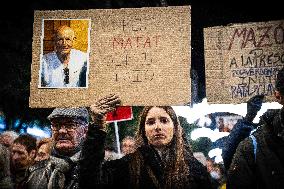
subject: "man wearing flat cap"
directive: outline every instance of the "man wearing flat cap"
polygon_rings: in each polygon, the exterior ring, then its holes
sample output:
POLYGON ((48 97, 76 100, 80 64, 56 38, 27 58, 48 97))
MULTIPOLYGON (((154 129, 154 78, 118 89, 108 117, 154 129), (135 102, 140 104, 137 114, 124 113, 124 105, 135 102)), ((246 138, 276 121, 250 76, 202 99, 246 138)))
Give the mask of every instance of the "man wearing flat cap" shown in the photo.
POLYGON ((55 108, 52 112, 47 118, 50 120, 52 133, 53 145, 51 156, 49 159, 41 161, 36 164, 29 169, 29 178, 27 182, 27 188, 35 188, 39 189, 48 188, 69 188, 78 188, 78 181, 77 183, 78 175, 78 164, 82 142, 83 142, 87 128, 89 120, 89 114, 87 108, 55 108))
POLYGON ((89 115, 87 109, 83 108, 57 108, 47 117, 51 122, 52 136, 54 140, 54 144, 53 155, 58 156, 56 155, 71 157, 78 153, 80 149, 80 145, 85 133, 86 133, 86 129, 88 124, 89 115))

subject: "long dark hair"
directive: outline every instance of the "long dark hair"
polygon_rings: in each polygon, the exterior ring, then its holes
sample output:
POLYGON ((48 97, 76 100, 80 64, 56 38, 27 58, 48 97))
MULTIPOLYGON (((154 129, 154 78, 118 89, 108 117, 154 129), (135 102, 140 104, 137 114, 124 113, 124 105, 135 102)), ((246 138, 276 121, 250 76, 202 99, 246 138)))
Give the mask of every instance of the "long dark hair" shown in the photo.
POLYGON ((184 135, 183 130, 180 125, 178 118, 175 112, 171 106, 148 106, 143 109, 140 115, 139 129, 136 138, 137 146, 150 145, 146 136, 145 131, 145 124, 148 113, 153 107, 161 108, 161 109, 165 110, 172 120, 174 125, 174 133, 173 138, 170 143, 167 147, 167 149, 170 155, 168 159, 167 159, 165 163, 166 167, 165 166, 166 180, 166 188, 183 188, 187 186, 188 182, 188 177, 189 171, 187 162, 185 156, 192 154, 191 149, 186 146, 183 135, 184 135))

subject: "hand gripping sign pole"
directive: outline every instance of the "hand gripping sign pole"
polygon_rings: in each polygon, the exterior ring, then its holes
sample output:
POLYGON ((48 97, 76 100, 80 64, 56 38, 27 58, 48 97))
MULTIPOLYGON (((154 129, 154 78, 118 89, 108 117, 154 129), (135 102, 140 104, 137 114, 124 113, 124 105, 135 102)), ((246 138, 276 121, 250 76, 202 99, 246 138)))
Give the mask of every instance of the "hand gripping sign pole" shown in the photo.
POLYGON ((116 109, 116 110, 108 113, 106 118, 106 122, 109 123, 113 122, 114 124, 116 140, 116 143, 118 151, 119 156, 121 156, 120 142, 119 138, 119 134, 118 125, 117 123, 121 121, 125 121, 133 119, 132 108, 128 106, 121 106, 117 108, 116 109))

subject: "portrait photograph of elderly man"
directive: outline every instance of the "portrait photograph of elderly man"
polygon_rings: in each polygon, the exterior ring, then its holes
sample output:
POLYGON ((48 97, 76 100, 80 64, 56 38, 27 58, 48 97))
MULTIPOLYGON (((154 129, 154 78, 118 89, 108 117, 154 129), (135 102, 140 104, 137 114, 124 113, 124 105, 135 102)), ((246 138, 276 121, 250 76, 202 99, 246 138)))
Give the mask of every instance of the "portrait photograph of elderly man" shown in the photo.
POLYGON ((87 80, 88 76, 88 68, 89 36, 90 20, 69 20, 43 20, 43 33, 41 61, 40 72, 40 80, 39 87, 50 88, 77 88, 83 87, 83 88, 88 86, 87 80))

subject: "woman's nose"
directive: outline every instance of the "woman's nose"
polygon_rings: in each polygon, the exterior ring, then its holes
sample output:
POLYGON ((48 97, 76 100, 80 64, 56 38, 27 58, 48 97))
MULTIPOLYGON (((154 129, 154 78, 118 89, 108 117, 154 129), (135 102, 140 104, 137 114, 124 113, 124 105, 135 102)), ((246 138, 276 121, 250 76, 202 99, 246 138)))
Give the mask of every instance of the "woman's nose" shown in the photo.
POLYGON ((157 131, 161 131, 161 125, 158 123, 156 123, 155 126, 155 130, 157 131))

